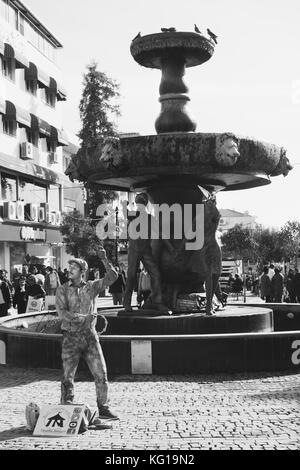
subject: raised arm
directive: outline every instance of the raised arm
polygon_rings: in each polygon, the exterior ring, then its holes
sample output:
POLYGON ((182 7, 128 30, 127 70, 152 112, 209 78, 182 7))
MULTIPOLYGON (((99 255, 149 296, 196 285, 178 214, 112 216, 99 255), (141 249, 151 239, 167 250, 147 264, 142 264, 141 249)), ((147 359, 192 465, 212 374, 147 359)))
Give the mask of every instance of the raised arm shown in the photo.
POLYGON ((104 278, 97 280, 93 281, 93 284, 94 296, 98 295, 101 291, 108 287, 116 281, 118 277, 117 273, 110 262, 108 260, 106 256, 106 252, 103 248, 100 253, 100 258, 106 270, 106 272, 104 278))

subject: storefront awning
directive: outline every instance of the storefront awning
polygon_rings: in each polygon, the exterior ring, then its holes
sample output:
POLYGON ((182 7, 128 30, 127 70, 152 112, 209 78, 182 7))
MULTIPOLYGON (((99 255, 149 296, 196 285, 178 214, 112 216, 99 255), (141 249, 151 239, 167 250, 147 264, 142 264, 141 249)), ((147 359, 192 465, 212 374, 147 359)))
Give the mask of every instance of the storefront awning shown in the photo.
POLYGON ((68 138, 65 132, 54 127, 55 126, 50 126, 50 133, 51 131, 49 138, 48 137, 49 142, 54 142, 58 145, 56 146, 67 146, 68 144, 68 138))
POLYGON ((17 51, 15 51, 16 68, 24 68, 24 69, 29 66, 29 62, 22 54, 17 51))
POLYGON ((67 93, 65 89, 61 86, 63 85, 58 84, 57 87, 57 100, 60 101, 66 101, 67 97, 67 93))
MULTIPOLYGON (((20 107, 15 105, 11 102, 6 100, 5 105, 5 114, 8 119, 16 120, 19 124, 29 127, 31 126, 31 119, 30 115, 27 111, 20 107)), ((1 109, 1 104, 0 107, 1 109)))
POLYGON ((57 130, 54 126, 50 126, 50 135, 48 139, 49 142, 53 142, 57 143, 58 141, 58 134, 57 130))
POLYGON ((38 73, 37 68, 35 64, 31 62, 29 62, 29 64, 28 68, 25 69, 25 80, 32 81, 36 80, 37 82, 38 77, 38 73))
POLYGON ((28 80, 32 81, 34 80, 38 81, 40 87, 46 87, 46 88, 50 86, 50 77, 33 63, 29 62, 28 66, 25 71, 25 79, 28 80))
POLYGON ((42 182, 48 182, 57 184, 61 182, 61 184, 66 184, 66 181, 64 175, 55 172, 49 169, 38 165, 31 162, 30 160, 12 159, 11 155, 5 154, 0 151, 0 168, 7 172, 10 170, 21 175, 30 175, 35 178, 42 182))
POLYGON ((15 58, 15 54, 14 49, 10 44, 6 43, 4 45, 4 56, 7 58, 15 59, 13 58, 15 58))
POLYGON ((16 120, 16 109, 15 105, 11 102, 10 101, 6 101, 6 105, 5 114, 8 119, 16 120))
POLYGON ((31 118, 31 126, 30 126, 33 131, 39 131, 39 121, 38 117, 33 114, 30 114, 31 118))
POLYGON ((50 76, 49 83, 49 90, 56 95, 57 93, 57 83, 55 79, 51 77, 50 76))
POLYGON ((38 117, 39 127, 39 132, 43 135, 47 137, 49 137, 51 134, 51 126, 45 121, 39 118, 38 117))

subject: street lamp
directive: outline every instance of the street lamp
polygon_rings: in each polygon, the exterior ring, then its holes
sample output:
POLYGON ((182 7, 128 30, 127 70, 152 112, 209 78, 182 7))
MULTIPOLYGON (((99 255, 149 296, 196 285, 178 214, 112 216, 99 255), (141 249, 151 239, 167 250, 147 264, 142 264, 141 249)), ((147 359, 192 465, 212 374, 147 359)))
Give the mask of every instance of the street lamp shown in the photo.
POLYGON ((115 209, 116 223, 116 229, 115 246, 115 257, 116 263, 118 266, 118 248, 119 230, 119 219, 118 215, 119 213, 119 209, 117 205, 115 209))

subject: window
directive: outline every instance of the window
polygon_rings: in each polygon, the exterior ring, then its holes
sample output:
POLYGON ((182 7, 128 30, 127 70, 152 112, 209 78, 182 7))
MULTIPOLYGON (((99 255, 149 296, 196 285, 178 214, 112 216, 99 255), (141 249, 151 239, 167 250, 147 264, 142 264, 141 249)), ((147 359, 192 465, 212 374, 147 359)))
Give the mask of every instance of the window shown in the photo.
POLYGON ((0 16, 3 18, 8 22, 9 20, 9 7, 8 0, 1 0, 0 5, 0 16))
POLYGON ((13 202, 17 200, 17 180, 14 176, 3 173, 1 173, 1 199, 4 201, 11 201, 13 202))
POLYGON ((56 185, 50 185, 48 195, 48 201, 50 205, 52 211, 60 211, 61 206, 60 201, 60 187, 56 185))
MULTIPOLYGON (((24 204, 28 204, 34 202, 35 202, 36 193, 35 190, 35 186, 33 182, 29 180, 21 178, 19 180, 19 199, 24 201, 24 204)), ((26 215, 25 213, 25 217, 26 219, 26 215)))
POLYGON ((2 69, 2 74, 7 78, 13 81, 14 81, 15 77, 15 59, 2 56, 1 55, 2 69))
POLYGON ((56 94, 52 92, 49 88, 45 88, 44 90, 44 94, 43 101, 48 105, 52 107, 55 107, 56 101, 56 94))
POLYGON ((47 140, 47 151, 50 153, 55 153, 57 148, 57 142, 51 140, 50 142, 48 138, 47 140))
POLYGON ((35 189, 34 198, 34 202, 38 204, 45 203, 47 202, 47 187, 44 185, 37 183, 35 183, 35 189))
POLYGON ((10 136, 16 136, 17 126, 17 121, 13 119, 9 118, 7 118, 4 114, 2 117, 3 129, 3 133, 4 133, 10 136))
POLYGON ((74 211, 76 208, 76 201, 75 201, 71 199, 65 198, 64 201, 64 212, 70 213, 74 211))
POLYGON ((19 14, 19 31, 24 37, 25 32, 24 25, 24 19, 23 15, 19 14))
POLYGON ((37 80, 25 80, 26 86, 26 90, 30 93, 35 96, 37 95, 37 80))
MULTIPOLYGON (((45 185, 31 181, 25 178, 19 178, 19 199, 23 201, 25 205, 30 203, 39 204, 47 202, 47 189, 46 185, 45 185)), ((25 220, 32 220, 30 212, 30 209, 25 207, 25 220)))
POLYGON ((35 147, 38 147, 39 141, 39 131, 34 129, 28 128, 26 128, 26 133, 28 142, 32 143, 35 147))

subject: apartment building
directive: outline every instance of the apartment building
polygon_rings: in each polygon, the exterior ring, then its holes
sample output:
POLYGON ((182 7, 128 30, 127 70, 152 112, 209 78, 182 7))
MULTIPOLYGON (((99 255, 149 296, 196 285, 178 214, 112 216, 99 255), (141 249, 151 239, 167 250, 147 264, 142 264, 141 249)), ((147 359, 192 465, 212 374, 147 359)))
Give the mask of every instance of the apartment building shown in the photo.
POLYGON ((7 269, 10 274, 25 262, 39 261, 57 267, 66 265, 67 257, 59 229, 62 210, 83 209, 82 191, 77 185, 73 185, 63 173, 72 154, 77 152, 77 148, 71 135, 65 131, 62 120, 62 107, 67 98, 67 94, 62 84, 63 78, 57 63, 57 58, 62 45, 22 2, 15 0, 0 0, 0 188, 0 267, 7 269))

